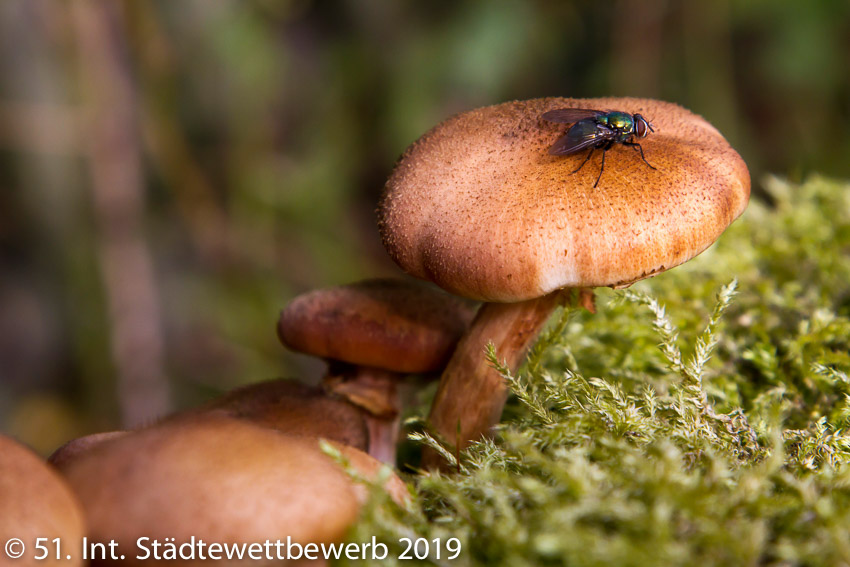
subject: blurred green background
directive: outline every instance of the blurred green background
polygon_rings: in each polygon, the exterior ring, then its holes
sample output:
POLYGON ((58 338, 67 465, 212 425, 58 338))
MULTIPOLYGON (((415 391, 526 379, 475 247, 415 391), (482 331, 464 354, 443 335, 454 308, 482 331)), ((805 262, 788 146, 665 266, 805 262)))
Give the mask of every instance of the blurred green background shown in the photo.
POLYGON ((850 177, 850 4, 844 0, 810 2, 766 0, 697 2, 685 0, 621 0, 613 2, 449 1, 162 0, 152 2, 5 0, 0 4, 0 429, 47 453, 72 436, 145 422, 238 385, 275 376, 318 377, 322 364, 284 351, 273 333, 278 311, 294 295, 310 289, 398 271, 384 253, 375 228, 374 209, 384 181, 402 150, 431 126, 454 113, 507 100, 548 96, 647 96, 680 103, 713 122, 749 163, 757 199, 760 179, 767 171, 798 180, 815 171, 838 177, 850 177))

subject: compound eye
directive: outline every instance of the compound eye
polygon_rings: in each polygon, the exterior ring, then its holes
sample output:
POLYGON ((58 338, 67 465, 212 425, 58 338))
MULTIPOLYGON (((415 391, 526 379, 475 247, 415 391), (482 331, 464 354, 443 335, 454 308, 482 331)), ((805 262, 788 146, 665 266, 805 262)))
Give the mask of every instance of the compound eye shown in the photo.
POLYGON ((636 119, 635 124, 635 132, 638 137, 645 137, 647 134, 647 130, 645 121, 641 117, 636 119))

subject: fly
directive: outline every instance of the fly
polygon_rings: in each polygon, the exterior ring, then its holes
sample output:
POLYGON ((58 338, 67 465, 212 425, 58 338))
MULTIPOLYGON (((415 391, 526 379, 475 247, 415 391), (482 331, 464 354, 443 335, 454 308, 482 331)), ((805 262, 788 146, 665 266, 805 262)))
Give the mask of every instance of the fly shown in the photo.
POLYGON ((604 111, 598 110, 565 108, 548 111, 541 118, 551 122, 572 124, 565 134, 550 147, 549 154, 556 155, 568 155, 590 148, 587 157, 573 173, 578 172, 589 160, 595 150, 601 149, 603 154, 600 172, 593 187, 597 187, 604 170, 606 152, 616 144, 633 147, 640 151, 641 158, 649 168, 656 170, 645 158, 642 146, 633 140, 645 137, 654 130, 652 124, 640 114, 631 114, 619 111, 604 111))

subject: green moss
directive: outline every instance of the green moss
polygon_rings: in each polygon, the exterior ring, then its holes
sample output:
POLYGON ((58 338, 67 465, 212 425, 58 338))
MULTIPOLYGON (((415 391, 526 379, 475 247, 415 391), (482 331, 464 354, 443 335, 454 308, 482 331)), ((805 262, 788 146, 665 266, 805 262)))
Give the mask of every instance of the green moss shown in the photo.
MULTIPOLYGON (((460 538, 463 552, 454 560, 430 558, 437 565, 643 565, 848 565, 850 559, 850 437, 846 433, 850 409, 850 185, 819 178, 796 186, 771 178, 764 185, 774 204, 755 202, 712 249, 685 265, 623 292, 599 291, 599 314, 565 313, 555 318, 516 378, 502 370, 515 392, 496 440, 476 445, 462 455, 455 474, 411 477, 415 498, 409 510, 401 510, 377 495, 353 534, 355 540, 379 539, 391 545, 401 537, 460 538)), ((392 565, 403 547, 394 546, 388 558, 375 564, 392 565)))

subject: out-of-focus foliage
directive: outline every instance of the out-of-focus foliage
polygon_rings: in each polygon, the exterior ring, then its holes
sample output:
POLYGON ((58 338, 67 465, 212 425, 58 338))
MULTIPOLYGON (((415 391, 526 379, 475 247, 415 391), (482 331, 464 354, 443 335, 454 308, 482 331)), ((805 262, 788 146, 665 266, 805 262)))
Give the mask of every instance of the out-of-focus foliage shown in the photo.
MULTIPOLYGON (((777 206, 771 209, 757 203, 707 252, 689 263, 623 292, 603 292, 599 314, 564 313, 538 343, 520 377, 509 377, 515 396, 497 439, 473 447, 461 460, 453 476, 428 475, 416 478, 417 498, 408 512, 378 500, 354 533, 355 539, 395 542, 401 537, 461 538, 463 553, 450 562, 436 560, 432 544, 431 562, 436 565, 719 565, 845 565, 850 560, 850 437, 846 432, 850 411, 850 185, 816 177, 801 186, 770 179, 765 187, 777 206)), ((392 560, 404 549, 393 546, 385 565, 404 564, 392 560)))
POLYGON ((796 179, 811 169, 850 176, 850 71, 850 6, 846 2, 631 0, 608 2, 551 2, 516 0, 413 1, 203 0, 92 3, 99 14, 81 15, 77 4, 38 0, 5 0, 0 9, 0 428, 46 452, 74 434, 118 427, 134 400, 125 392, 133 368, 146 364, 171 387, 171 401, 153 412, 191 405, 219 390, 285 373, 314 380, 322 364, 284 352, 272 329, 278 309, 299 291, 397 272, 382 250, 374 225, 373 206, 397 155, 425 130, 455 112, 511 99, 544 96, 650 96, 677 102, 709 118, 744 156, 757 180, 765 170, 796 179), (113 144, 140 163, 130 214, 102 201, 103 194, 123 194, 124 186, 94 183, 94 170, 111 162, 91 152, 93 114, 109 122, 118 105, 97 100, 118 100, 129 108, 124 144, 113 144), (109 25, 100 47, 87 43, 86 21, 99 17, 109 25), (146 291, 144 305, 127 304, 129 283, 146 291), (127 246, 103 227, 127 226, 127 246), (109 70, 94 54, 108 54, 114 66, 109 70), (137 349, 133 328, 146 328, 137 349))

